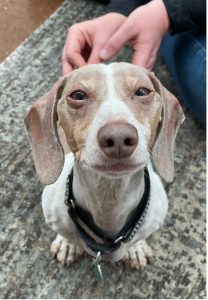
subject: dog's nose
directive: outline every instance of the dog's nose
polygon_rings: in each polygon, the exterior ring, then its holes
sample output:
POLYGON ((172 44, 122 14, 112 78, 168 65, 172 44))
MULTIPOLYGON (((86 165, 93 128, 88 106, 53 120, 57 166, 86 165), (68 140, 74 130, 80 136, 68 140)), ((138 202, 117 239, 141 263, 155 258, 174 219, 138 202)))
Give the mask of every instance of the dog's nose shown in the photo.
POLYGON ((131 155, 135 149, 138 143, 138 133, 136 128, 130 124, 126 123, 124 123, 112 122, 100 128, 97 135, 98 142, 99 146, 104 153, 108 156, 114 158, 120 158, 127 157, 131 155))

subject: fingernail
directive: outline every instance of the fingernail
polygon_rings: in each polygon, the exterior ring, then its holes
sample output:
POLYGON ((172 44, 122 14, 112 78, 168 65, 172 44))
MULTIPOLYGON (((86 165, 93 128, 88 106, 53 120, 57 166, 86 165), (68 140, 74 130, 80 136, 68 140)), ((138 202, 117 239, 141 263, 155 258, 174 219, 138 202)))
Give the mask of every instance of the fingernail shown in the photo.
POLYGON ((107 60, 108 58, 108 53, 106 49, 103 49, 100 53, 100 58, 104 60, 107 60))

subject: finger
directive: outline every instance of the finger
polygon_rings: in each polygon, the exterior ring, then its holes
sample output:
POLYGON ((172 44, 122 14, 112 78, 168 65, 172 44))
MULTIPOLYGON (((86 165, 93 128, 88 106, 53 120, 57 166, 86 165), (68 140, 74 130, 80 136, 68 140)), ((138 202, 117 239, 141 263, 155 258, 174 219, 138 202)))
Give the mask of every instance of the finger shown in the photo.
POLYGON ((152 68, 156 59, 157 52, 151 49, 140 47, 140 48, 136 50, 133 56, 132 63, 132 64, 144 67, 145 68, 150 71, 151 71, 152 68))
POLYGON ((71 38, 70 44, 66 46, 66 58, 68 62, 77 68, 79 68, 86 65, 86 63, 84 59, 81 54, 82 48, 79 42, 76 38, 72 39, 71 38))
POLYGON ((102 60, 99 55, 103 45, 95 45, 92 50, 91 54, 87 63, 88 64, 94 64, 101 63, 102 61, 102 60))
POLYGON ((64 45, 62 56, 62 70, 63 76, 64 76, 69 73, 73 71, 73 65, 67 60, 66 55, 66 48, 64 45))
POLYGON ((106 60, 114 56, 122 47, 132 36, 132 31, 130 30, 130 26, 124 22, 124 23, 119 29, 109 40, 104 46, 101 52, 100 53, 100 57, 102 60, 106 60))
POLYGON ((73 27, 69 29, 69 31, 66 42, 65 46, 66 48, 65 52, 67 61, 72 65, 76 67, 77 68, 79 68, 86 65, 86 63, 84 59, 81 54, 82 50, 85 46, 86 45, 86 41, 85 37, 79 29, 80 28, 78 28, 73 27))

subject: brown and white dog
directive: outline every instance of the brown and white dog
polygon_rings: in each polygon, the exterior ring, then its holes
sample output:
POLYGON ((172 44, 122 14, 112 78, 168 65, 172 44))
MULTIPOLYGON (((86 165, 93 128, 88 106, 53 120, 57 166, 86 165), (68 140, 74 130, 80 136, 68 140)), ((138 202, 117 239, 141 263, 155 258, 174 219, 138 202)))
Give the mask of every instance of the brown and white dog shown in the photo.
MULTIPOLYGON (((52 257, 57 257, 60 263, 69 265, 81 255, 84 250, 93 256, 95 255, 87 246, 77 233, 75 226, 67 212, 67 208, 64 202, 67 177, 73 166, 74 171, 73 192, 77 203, 92 219, 96 225, 109 234, 116 235, 126 223, 139 204, 144 191, 144 167, 148 167, 151 184, 151 195, 149 207, 145 219, 132 240, 127 243, 122 243, 120 248, 114 252, 103 257, 106 260, 113 261, 124 260, 132 267, 137 269, 145 267, 147 261, 151 262, 152 252, 145 239, 162 225, 168 208, 168 201, 160 178, 153 170, 151 163, 151 157, 158 173, 167 182, 173 181, 174 175, 174 146, 176 134, 179 126, 184 120, 184 115, 176 98, 164 88, 154 74, 141 67, 125 63, 91 65, 78 69, 58 80, 50 92, 45 95, 34 104, 24 119, 29 140, 31 145, 37 173, 40 181, 47 185, 43 191, 42 200, 43 211, 46 221, 58 235, 51 247, 52 257), (71 152, 65 156, 57 131, 57 122, 63 129, 71 152)), ((98 242, 103 242, 82 223, 83 228, 98 242)))

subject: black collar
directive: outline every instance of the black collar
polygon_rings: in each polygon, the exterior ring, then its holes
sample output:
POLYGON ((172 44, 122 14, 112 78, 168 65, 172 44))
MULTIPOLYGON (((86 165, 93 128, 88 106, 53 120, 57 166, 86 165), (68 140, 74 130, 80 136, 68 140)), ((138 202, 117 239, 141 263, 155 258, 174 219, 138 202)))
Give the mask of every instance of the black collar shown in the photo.
POLYGON ((108 254, 118 249, 122 242, 126 243, 132 240, 132 239, 140 227, 145 216, 149 205, 150 199, 150 182, 149 173, 147 168, 144 168, 144 174, 145 186, 144 193, 138 207, 130 219, 119 232, 116 237, 112 237, 103 231, 93 223, 82 208, 76 205, 75 199, 73 195, 72 187, 73 179, 73 168, 67 179, 65 199, 65 203, 68 207, 68 213, 75 225, 81 237, 85 242, 88 247, 95 253, 102 252, 99 254, 103 255, 108 254), (96 242, 81 226, 78 221, 78 218, 95 234, 102 239, 105 244, 101 244, 96 242))

